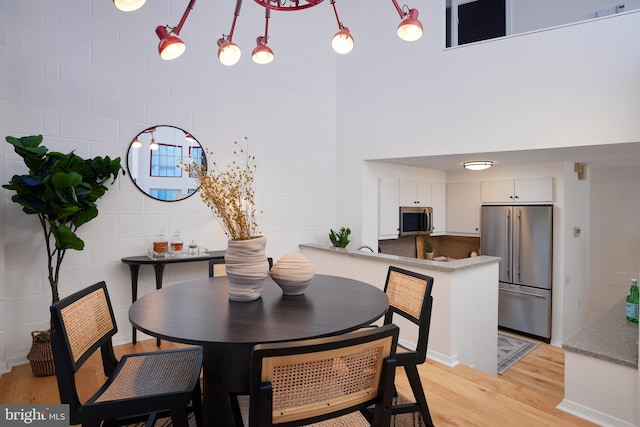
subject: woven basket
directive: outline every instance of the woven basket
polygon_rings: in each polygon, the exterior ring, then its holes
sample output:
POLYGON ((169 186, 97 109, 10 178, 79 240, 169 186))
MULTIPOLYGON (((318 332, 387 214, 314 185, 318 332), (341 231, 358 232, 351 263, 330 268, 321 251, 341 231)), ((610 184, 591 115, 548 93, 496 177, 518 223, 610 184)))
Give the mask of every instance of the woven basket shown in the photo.
POLYGON ((32 331, 32 346, 27 358, 31 365, 32 371, 35 376, 50 376, 55 375, 55 368, 53 358, 50 336, 50 331, 32 331))

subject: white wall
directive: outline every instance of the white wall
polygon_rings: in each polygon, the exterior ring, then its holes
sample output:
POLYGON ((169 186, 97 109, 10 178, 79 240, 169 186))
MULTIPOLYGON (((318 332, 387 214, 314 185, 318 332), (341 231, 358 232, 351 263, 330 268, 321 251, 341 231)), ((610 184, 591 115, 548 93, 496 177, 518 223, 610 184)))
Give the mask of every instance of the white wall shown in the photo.
POLYGON ((563 207, 564 225, 562 232, 563 248, 561 255, 562 262, 564 267, 562 275, 557 275, 559 282, 556 282, 556 289, 562 287, 562 299, 553 302, 561 304, 563 316, 563 337, 568 338, 587 322, 591 296, 591 292, 589 280, 589 267, 590 239, 591 229, 599 227, 598 223, 592 221, 589 206, 591 172, 587 169, 586 180, 579 180, 573 163, 564 162, 564 203, 563 207), (574 230, 577 226, 580 230, 579 237, 575 235, 574 230))
MULTIPOLYGON (((338 180, 343 184, 338 189, 338 223, 362 224, 372 211, 351 196, 362 192, 367 185, 358 180, 342 181, 340 173, 345 170, 363 170, 363 160, 468 153, 634 142, 640 140, 640 122, 636 119, 640 106, 640 98, 634 95, 640 87, 640 56, 633 54, 621 41, 640 37, 640 13, 629 13, 576 25, 520 36, 509 37, 451 49, 444 49, 444 2, 426 2, 419 6, 425 32, 422 39, 413 43, 402 43, 394 33, 397 17, 388 5, 353 0, 341 14, 346 26, 358 9, 368 9, 369 13, 383 16, 382 20, 359 22, 360 27, 350 24, 350 29, 359 42, 351 57, 338 61, 338 180), (364 74, 361 70, 375 52, 385 52, 381 59, 364 74)), ((582 275, 561 271, 554 274, 554 283, 563 283, 567 273, 577 279, 582 275)), ((561 341, 564 328, 555 323, 554 333, 561 341)), ((354 242, 365 232, 353 226, 354 242)), ((563 159, 572 164, 580 159, 563 159)), ((555 256, 567 253, 563 250, 555 256)))
POLYGON ((638 262, 640 255, 640 192, 637 187, 640 182, 640 167, 622 167, 620 168, 595 168, 590 170, 591 192, 590 208, 592 221, 590 241, 592 250, 589 259, 592 298, 589 313, 590 320, 597 317, 623 298, 629 293, 630 279, 640 277, 638 262))
MULTIPOLYGON (((7 108, 6 101, 7 61, 7 31, 0 29, 0 135, 6 135, 6 116, 7 108)), ((2 368, 6 355, 4 343, 6 335, 6 318, 4 314, 6 310, 5 297, 6 293, 5 288, 5 245, 0 243, 0 372, 2 372, 2 368)), ((5 199, 4 194, 0 199, 0 242, 6 242, 5 225, 5 199)), ((5 184, 8 180, 5 165, 6 163, 5 150, 0 149, 0 180, 5 184)), ((7 2, 0 2, 0 28, 6 29, 7 23, 7 2)))
MULTIPOLYGON (((230 154, 234 141, 248 136, 257 159, 257 200, 261 230, 268 240, 267 251, 274 258, 297 251, 299 242, 328 243, 327 230, 336 226, 335 105, 335 55, 328 42, 335 31, 335 18, 329 5, 312 12, 273 14, 270 23, 270 44, 277 58, 268 66, 258 66, 249 59, 257 36, 264 32, 264 9, 252 2, 244 2, 233 40, 244 50, 238 65, 229 69, 216 61, 216 40, 230 29, 235 2, 197 2, 180 35, 188 49, 177 61, 165 62, 158 57, 155 25, 177 24, 187 3, 166 0, 150 1, 140 10, 126 15, 104 0, 54 2, 35 0, 26 2, 2 1, 0 7, 0 134, 18 136, 43 133, 46 147, 63 152, 74 150, 83 157, 105 156, 122 157, 124 165, 128 144, 139 132, 153 125, 174 125, 189 131, 206 147, 221 155, 230 154)), ((175 203, 156 202, 140 193, 127 177, 121 177, 98 204, 100 216, 79 230, 86 243, 84 252, 68 251, 60 277, 61 297, 101 279, 107 281, 120 327, 116 342, 130 341, 130 326, 127 316, 131 296, 129 272, 120 257, 143 254, 158 231, 168 234, 179 229, 186 242, 192 239, 210 249, 225 249, 226 238, 198 197, 175 203)), ((25 215, 10 199, 11 194, 2 188, 0 206, 0 373, 13 361, 23 361, 31 343, 30 330, 47 329, 50 294, 46 273, 45 252, 37 217, 25 215)), ((208 274, 206 263, 172 265, 165 270, 165 285, 208 274)), ((8 143, 2 143, 0 150, 0 177, 5 184, 13 174, 24 174, 25 168, 8 143)), ((151 268, 142 267, 140 295, 155 287, 151 268)))

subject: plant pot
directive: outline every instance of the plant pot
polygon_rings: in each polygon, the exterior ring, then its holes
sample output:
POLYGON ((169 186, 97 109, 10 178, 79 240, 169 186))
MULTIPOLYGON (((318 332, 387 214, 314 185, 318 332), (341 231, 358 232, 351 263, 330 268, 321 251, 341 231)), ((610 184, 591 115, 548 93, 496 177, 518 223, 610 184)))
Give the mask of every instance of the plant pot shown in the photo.
POLYGON ((32 346, 30 351, 27 356, 31 366, 32 371, 35 376, 50 376, 55 375, 55 368, 53 358, 50 335, 50 331, 32 331, 32 346))
POLYGON ((433 259, 433 252, 426 252, 425 255, 426 259, 431 260, 433 259))
POLYGON ((252 301, 261 297, 263 289, 263 285, 264 279, 269 275, 269 266, 265 251, 266 243, 266 237, 260 236, 246 240, 230 240, 225 254, 225 264, 229 287, 229 299, 233 301, 252 301))

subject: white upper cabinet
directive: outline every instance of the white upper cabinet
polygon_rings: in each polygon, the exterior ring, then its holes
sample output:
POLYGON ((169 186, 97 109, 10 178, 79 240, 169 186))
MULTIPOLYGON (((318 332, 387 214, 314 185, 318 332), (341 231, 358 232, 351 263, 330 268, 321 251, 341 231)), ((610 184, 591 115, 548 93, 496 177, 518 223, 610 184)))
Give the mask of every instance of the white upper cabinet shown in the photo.
POLYGON ((388 178, 379 178, 379 239, 389 239, 398 238, 399 232, 399 183, 398 179, 388 178))
POLYGON ((470 235, 479 235, 480 231, 480 213, 481 209, 480 186, 480 182, 465 182, 461 183, 450 183, 446 185, 446 233, 470 235))
POLYGON ((379 226, 378 233, 379 239, 394 239, 399 237, 399 210, 400 206, 433 207, 433 222, 434 233, 444 234, 445 230, 446 218, 446 192, 444 183, 433 183, 425 181, 405 180, 394 178, 378 177, 379 187, 379 226))
POLYGON ((400 206, 430 207, 432 202, 432 195, 431 182, 427 182, 407 180, 399 180, 399 198, 400 206))
POLYGON ((514 180, 492 181, 485 181, 481 183, 481 199, 483 204, 488 203, 507 203, 511 204, 528 203, 553 203, 553 182, 551 177, 543 178, 519 179, 514 180))
POLYGON ((439 234, 444 234, 446 230, 446 183, 435 183, 431 183, 431 192, 432 200, 431 206, 433 209, 433 229, 432 234, 436 235, 439 234))

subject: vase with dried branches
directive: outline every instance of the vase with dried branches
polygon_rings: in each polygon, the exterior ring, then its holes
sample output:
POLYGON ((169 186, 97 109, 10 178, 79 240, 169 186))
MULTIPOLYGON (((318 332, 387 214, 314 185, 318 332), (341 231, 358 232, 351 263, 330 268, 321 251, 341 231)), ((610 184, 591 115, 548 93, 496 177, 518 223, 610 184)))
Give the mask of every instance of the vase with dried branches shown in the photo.
MULTIPOLYGON (((261 298, 264 280, 268 274, 269 268, 265 250, 266 246, 266 238, 260 234, 256 217, 258 213, 255 206, 255 174, 257 167, 254 155, 250 154, 248 137, 243 147, 235 140, 236 149, 232 152, 239 159, 232 162, 222 171, 216 162, 212 161, 210 166, 202 162, 194 162, 184 165, 185 169, 198 180, 200 187, 200 195, 202 200, 212 211, 229 239, 225 258, 226 270, 229 286, 229 299, 235 301, 252 301, 261 298)), ((208 149, 209 158, 213 158, 213 153, 208 149)))

